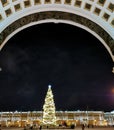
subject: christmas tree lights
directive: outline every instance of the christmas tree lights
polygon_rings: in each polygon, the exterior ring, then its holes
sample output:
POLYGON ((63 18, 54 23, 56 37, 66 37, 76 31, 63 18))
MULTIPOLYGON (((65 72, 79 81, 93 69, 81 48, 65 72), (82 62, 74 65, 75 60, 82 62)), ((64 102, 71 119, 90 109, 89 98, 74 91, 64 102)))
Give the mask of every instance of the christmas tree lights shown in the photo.
POLYGON ((47 125, 48 126, 52 125, 53 126, 54 125, 55 127, 56 123, 55 108, 55 102, 54 104, 53 94, 51 89, 51 85, 49 85, 48 88, 47 95, 46 93, 45 101, 43 107, 43 122, 42 120, 43 125, 47 125))

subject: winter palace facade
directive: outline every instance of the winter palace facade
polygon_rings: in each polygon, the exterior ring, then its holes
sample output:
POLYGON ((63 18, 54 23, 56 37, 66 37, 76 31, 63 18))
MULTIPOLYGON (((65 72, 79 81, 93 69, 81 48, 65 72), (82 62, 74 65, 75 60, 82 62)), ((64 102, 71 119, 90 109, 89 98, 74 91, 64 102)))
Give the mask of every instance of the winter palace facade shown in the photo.
MULTIPOLYGON (((71 126, 69 125, 74 124, 77 126, 83 124, 91 125, 92 126, 114 126, 114 111, 110 112, 106 112, 106 113, 102 111, 56 111, 56 116, 57 124, 63 126, 65 125, 63 124, 67 124, 67 126, 71 126)), ((41 111, 36 111, 20 112, 17 111, 13 112, 0 112, 0 120, 1 126, 6 127, 23 127, 27 125, 40 125, 42 120, 42 116, 43 112, 41 111)))

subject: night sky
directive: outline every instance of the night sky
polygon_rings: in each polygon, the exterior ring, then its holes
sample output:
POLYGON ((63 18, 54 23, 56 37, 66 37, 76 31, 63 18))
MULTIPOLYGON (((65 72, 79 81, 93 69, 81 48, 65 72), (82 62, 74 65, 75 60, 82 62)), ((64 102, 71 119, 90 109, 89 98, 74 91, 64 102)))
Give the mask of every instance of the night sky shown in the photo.
POLYGON ((54 95, 54 99, 56 107, 56 110, 88 110, 95 110, 110 111, 114 110, 114 74, 111 72, 114 65, 110 56, 108 52, 101 42, 96 38, 88 32, 80 28, 71 25, 63 24, 59 24, 49 23, 47 24, 41 24, 33 26, 23 30, 10 39, 3 48, 0 53, 0 67, 3 69, 0 72, 0 111, 13 111, 17 110, 22 111, 27 111, 42 110, 42 108, 47 90, 49 84, 52 85, 52 90, 54 95))

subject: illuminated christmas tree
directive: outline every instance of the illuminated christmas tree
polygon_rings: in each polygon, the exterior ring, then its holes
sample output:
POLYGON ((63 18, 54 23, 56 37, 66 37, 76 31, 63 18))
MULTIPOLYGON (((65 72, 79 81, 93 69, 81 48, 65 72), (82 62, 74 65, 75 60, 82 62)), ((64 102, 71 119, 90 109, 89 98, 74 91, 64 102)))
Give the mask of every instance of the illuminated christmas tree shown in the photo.
POLYGON ((49 84, 48 89, 45 99, 45 102, 43 106, 43 122, 42 120, 43 124, 44 125, 51 126, 52 125, 56 125, 56 121, 55 110, 55 105, 53 97, 53 94, 51 88, 51 84, 50 86, 49 84))

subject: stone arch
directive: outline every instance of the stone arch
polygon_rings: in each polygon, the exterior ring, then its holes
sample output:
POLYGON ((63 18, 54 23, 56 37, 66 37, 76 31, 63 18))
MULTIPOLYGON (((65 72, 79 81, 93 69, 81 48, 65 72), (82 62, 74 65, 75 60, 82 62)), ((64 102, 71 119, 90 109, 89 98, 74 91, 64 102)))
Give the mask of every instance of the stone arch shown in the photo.
POLYGON ((101 41, 106 48, 110 55, 114 63, 114 4, 113 0, 84 0, 86 1, 78 0, 22 0, 21 2, 18 0, 11 0, 13 1, 8 0, 4 1, 5 0, 1 0, 0 3, 0 9, 1 7, 0 14, 0 25, 1 23, 0 30, 1 30, 0 35, 0 50, 8 40, 9 39, 15 34, 26 27, 41 23, 49 22, 53 22, 57 23, 59 22, 66 23, 81 27, 82 28, 88 31, 101 41))

